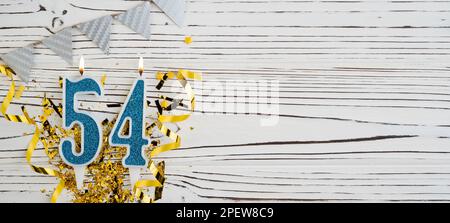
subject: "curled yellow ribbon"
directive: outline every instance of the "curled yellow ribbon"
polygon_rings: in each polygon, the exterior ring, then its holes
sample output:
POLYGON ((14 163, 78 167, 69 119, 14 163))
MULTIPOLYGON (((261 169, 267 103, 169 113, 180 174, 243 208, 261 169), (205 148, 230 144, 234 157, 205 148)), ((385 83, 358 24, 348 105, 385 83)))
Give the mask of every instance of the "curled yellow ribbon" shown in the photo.
MULTIPOLYGON (((155 86, 158 90, 162 88, 165 82, 169 79, 177 78, 179 82, 186 92, 188 96, 189 100, 191 104, 191 111, 194 111, 195 107, 195 95, 193 89, 187 81, 187 79, 202 80, 202 76, 199 74, 191 71, 183 70, 179 70, 176 75, 174 72, 169 72, 165 73, 159 72, 156 75, 156 79, 161 81, 155 86)), ((184 121, 190 117, 190 114, 182 115, 164 115, 160 113, 158 116, 158 120, 161 122, 179 122, 184 121)), ((161 106, 163 109, 169 107, 169 105, 163 104, 166 106, 161 106)), ((162 102, 166 103, 166 99, 162 102)))
MULTIPOLYGON (((35 131, 27 147, 26 152, 26 160, 31 169, 37 173, 52 176, 57 176, 59 172, 50 168, 35 166, 37 165, 33 165, 31 161, 33 153, 36 148, 38 143, 40 140, 41 130, 35 120, 30 117, 28 113, 24 107, 22 107, 23 115, 9 114, 8 115, 7 111, 14 97, 19 100, 25 87, 24 86, 20 86, 18 91, 15 91, 16 87, 13 75, 14 73, 10 68, 4 65, 0 65, 0 72, 6 76, 11 80, 11 84, 8 92, 2 103, 1 107, 1 111, 4 116, 8 121, 24 123, 34 125, 35 131)), ((43 114, 40 117, 42 123, 44 123, 54 110, 48 109, 43 106, 44 108, 43 114)), ((63 188, 63 186, 58 185, 52 195, 51 202, 56 202, 57 199, 63 188)), ((48 149, 46 145, 45 141, 43 143, 45 150, 48 156, 48 149)), ((47 103, 45 96, 43 104, 47 103)), ((65 184, 61 180, 60 184, 65 184)))
POLYGON ((145 203, 152 203, 161 198, 162 196, 163 185, 165 180, 164 173, 165 165, 164 161, 159 162, 157 166, 155 164, 151 159, 149 163, 149 168, 152 174, 156 180, 138 180, 134 186, 134 194, 135 196, 140 202, 145 203), (142 189, 147 187, 155 187, 154 197, 152 198, 142 191, 142 189))
MULTIPOLYGON (((158 108, 159 113, 158 115, 158 119, 156 123, 160 132, 171 139, 173 143, 166 144, 156 148, 152 150, 150 157, 153 158, 157 156, 158 154, 178 148, 181 144, 181 140, 179 136, 175 133, 166 127, 163 123, 168 122, 180 122, 185 120, 189 118, 191 114, 179 115, 163 115, 162 111, 167 109, 172 104, 162 104, 165 105, 158 108)), ((169 72, 165 73, 159 72, 156 75, 156 79, 160 81, 156 87, 157 89, 161 89, 166 81, 169 79, 172 79, 176 77, 181 85, 185 89, 192 107, 190 109, 192 113, 195 109, 195 95, 193 89, 187 81, 187 79, 202 80, 202 76, 199 74, 191 71, 183 70, 179 70, 177 74, 173 72, 169 72)), ((161 104, 157 100, 157 106, 161 104)), ((163 102, 167 101, 165 97, 163 97, 164 101, 163 102)), ((181 102, 181 100, 177 100, 177 103, 181 102)))
MULTIPOLYGON (((189 118, 191 114, 179 115, 163 115, 163 111, 173 110, 175 108, 179 105, 183 105, 181 99, 174 99, 163 96, 161 96, 162 101, 157 100, 155 102, 158 109, 158 119, 149 127, 157 126, 159 131, 164 135, 169 138, 172 142, 154 148, 150 153, 150 157, 149 168, 156 180, 138 180, 134 186, 134 193, 140 202, 151 203, 161 198, 163 186, 165 180, 164 173, 164 161, 160 162, 156 167, 151 159, 157 156, 161 153, 169 151, 180 147, 181 143, 181 139, 179 135, 165 126, 164 122, 170 122, 174 123, 183 121, 189 118), (155 187, 155 193, 153 199, 141 191, 146 187, 155 187), (173 102, 171 104, 167 101, 173 102)), ((202 78, 200 74, 191 71, 183 70, 179 70, 177 74, 170 72, 165 73, 159 72, 156 75, 156 79, 161 81, 155 86, 158 90, 162 88, 165 82, 169 79, 177 78, 179 82, 186 92, 191 104, 191 112, 193 112, 195 108, 195 95, 193 90, 187 80, 190 79, 201 80, 202 78)))

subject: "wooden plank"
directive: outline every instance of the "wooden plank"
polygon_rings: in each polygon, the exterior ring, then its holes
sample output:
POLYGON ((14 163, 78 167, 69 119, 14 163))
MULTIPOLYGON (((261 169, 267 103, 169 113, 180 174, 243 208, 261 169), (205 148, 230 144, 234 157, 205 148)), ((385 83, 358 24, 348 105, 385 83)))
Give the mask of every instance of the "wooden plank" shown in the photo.
MULTIPOLYGON (((115 20, 112 24, 111 55, 105 55, 78 30, 74 30, 74 53, 76 61, 82 54, 86 60, 86 75, 97 77, 107 73, 105 95, 100 101, 87 97, 80 99, 80 107, 104 117, 113 117, 121 108, 109 108, 107 104, 123 102, 136 75, 137 53, 145 58, 145 76, 149 78, 150 100, 156 99, 154 72, 184 68, 202 72, 205 80, 193 83, 197 96, 197 109, 191 119, 181 125, 182 147, 159 156, 167 162, 167 184, 162 202, 304 202, 342 202, 418 201, 441 202, 450 201, 450 141, 449 128, 450 107, 449 26, 450 16, 448 8, 450 1, 295 1, 236 1, 232 0, 216 1, 188 0, 186 27, 178 27, 152 4, 152 35, 150 42, 115 20), (276 125, 262 127, 262 120, 275 119, 276 125), (190 46, 183 43, 185 35, 191 35, 194 41, 190 46), (263 81, 274 81, 273 89, 265 87, 263 81), (272 95, 273 101, 260 97, 272 95)), ((72 0, 54 5, 49 1, 3 1, 0 5, 0 54, 42 40, 58 30, 103 15, 119 13, 140 3, 140 1, 96 1, 72 0), (52 27, 51 18, 67 9, 63 25, 52 27), (40 5, 53 10, 39 11, 40 5)), ((56 185, 56 179, 33 173, 25 163, 25 148, 33 129, 29 126, 9 122, 0 117, 0 202, 49 202, 48 194, 56 185)), ((37 114, 44 92, 59 104, 62 93, 57 83, 59 75, 78 75, 76 66, 67 64, 42 44, 36 43, 34 52, 36 61, 30 83, 22 98, 11 105, 11 112, 17 111, 25 104, 32 114, 37 114)), ((183 90, 174 81, 163 88, 164 93, 182 94, 183 90)), ((0 99, 5 96, 9 86, 8 78, 1 76, 0 99)), ((37 164, 47 165, 41 146, 32 161, 37 164)), ((71 197, 64 193, 62 201, 69 201, 71 197)))

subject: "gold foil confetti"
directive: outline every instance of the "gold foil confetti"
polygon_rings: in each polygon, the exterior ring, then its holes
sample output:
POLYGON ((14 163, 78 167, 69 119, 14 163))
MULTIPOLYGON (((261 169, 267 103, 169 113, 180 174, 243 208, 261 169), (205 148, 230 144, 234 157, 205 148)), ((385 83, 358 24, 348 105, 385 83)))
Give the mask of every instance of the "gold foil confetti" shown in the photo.
POLYGON ((101 78, 100 82, 102 86, 103 88, 106 82, 106 76, 104 73, 101 78))
POLYGON ((192 41, 193 41, 191 36, 186 36, 184 40, 185 44, 187 44, 188 45, 192 43, 192 41))

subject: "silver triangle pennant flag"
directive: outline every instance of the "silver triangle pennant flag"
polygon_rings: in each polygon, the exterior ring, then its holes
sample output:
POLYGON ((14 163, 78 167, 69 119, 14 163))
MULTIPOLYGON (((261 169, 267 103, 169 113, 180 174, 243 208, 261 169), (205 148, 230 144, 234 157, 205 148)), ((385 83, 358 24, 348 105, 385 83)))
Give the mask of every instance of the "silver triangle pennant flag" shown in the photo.
POLYGON ((53 51, 59 56, 71 65, 73 64, 72 45, 72 28, 70 27, 62 30, 42 41, 44 45, 48 47, 53 51))
POLYGON ((5 55, 2 56, 2 58, 6 64, 12 68, 22 81, 27 82, 28 82, 29 79, 31 75, 31 69, 34 64, 33 47, 30 45, 25 47, 16 49, 16 50, 10 52, 5 55))
POLYGON ((117 19, 125 25, 129 27, 136 32, 144 36, 145 38, 150 39, 150 5, 148 1, 143 4, 128 10, 124 13, 119 15, 117 19))
POLYGON ((81 32, 85 33, 87 37, 93 41, 101 50, 107 54, 109 53, 109 47, 110 35, 111 31, 112 17, 109 15, 103 17, 84 23, 79 26, 81 32))
POLYGON ((154 3, 170 18, 179 26, 182 26, 184 22, 185 16, 186 4, 185 0, 153 0, 154 3))

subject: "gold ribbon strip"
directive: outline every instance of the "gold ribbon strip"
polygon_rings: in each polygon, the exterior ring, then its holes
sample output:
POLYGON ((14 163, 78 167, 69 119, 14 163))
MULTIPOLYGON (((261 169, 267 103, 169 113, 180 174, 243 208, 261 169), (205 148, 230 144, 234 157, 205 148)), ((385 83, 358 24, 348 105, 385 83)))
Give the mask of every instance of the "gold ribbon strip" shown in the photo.
POLYGON ((26 114, 23 107, 22 108, 22 109, 24 113, 23 115, 8 114, 7 111, 13 99, 13 98, 20 99, 21 96, 24 88, 26 88, 24 86, 20 86, 18 91, 16 91, 16 85, 13 76, 14 72, 10 68, 5 66, 6 65, 0 65, 0 72, 6 76, 11 80, 11 84, 7 94, 3 101, 0 109, 5 118, 9 121, 30 124, 34 124, 34 120, 32 120, 29 116, 25 115, 26 114))
MULTIPOLYGON (((1 111, 4 116, 8 121, 24 123, 34 125, 35 131, 27 147, 26 152, 26 160, 31 169, 37 173, 52 176, 57 176, 59 172, 50 168, 35 166, 37 165, 33 165, 31 161, 33 153, 36 148, 38 143, 40 140, 41 130, 35 120, 31 118, 25 108, 22 106, 23 115, 8 114, 7 111, 14 97, 19 100, 25 87, 24 86, 20 86, 18 91, 15 91, 16 87, 13 75, 14 73, 11 68, 4 65, 0 65, 0 72, 6 76, 11 80, 11 84, 8 92, 2 103, 1 107, 1 111)), ((48 103, 46 97, 44 97, 43 104, 43 113, 40 117, 40 121, 44 123, 54 110, 46 108, 45 104, 48 103)), ((62 184, 65 182, 60 182, 53 193, 51 201, 55 203, 57 199, 63 188, 62 184)), ((43 145, 44 145, 46 154, 49 155, 46 141, 42 141, 43 145)))
POLYGON ((60 194, 65 187, 65 183, 64 180, 60 180, 60 181, 51 197, 51 201, 52 203, 56 203, 58 198, 60 195, 60 194))
MULTIPOLYGON (((179 70, 176 75, 174 72, 169 72, 165 73, 159 72, 156 75, 156 79, 161 81, 157 84, 156 89, 160 90, 168 79, 172 79, 177 78, 179 82, 186 92, 188 96, 189 100, 191 104, 191 112, 193 112, 195 108, 195 95, 193 89, 187 81, 187 79, 202 80, 202 76, 199 74, 191 71, 183 70, 179 70)), ((163 115, 162 112, 159 112, 158 119, 161 122, 179 122, 184 121, 189 118, 191 114, 181 115, 163 115)), ((166 106, 160 106, 164 109, 170 107, 170 105, 166 104, 165 99, 162 104, 166 106)))
MULTIPOLYGON (((183 121, 189 118, 191 114, 179 115, 163 115, 163 110, 168 111, 173 110, 180 105, 184 107, 182 103, 182 99, 175 99, 163 96, 160 98, 164 101, 155 100, 158 111, 158 118, 151 126, 147 127, 147 131, 156 125, 159 131, 164 135, 168 137, 172 142, 154 148, 150 153, 149 168, 156 180, 138 180, 134 186, 134 194, 140 202, 151 203, 161 198, 162 194, 163 186, 165 180, 164 169, 165 164, 164 161, 159 162, 156 167, 152 159, 161 153, 169 151, 180 147, 181 143, 181 139, 180 136, 168 128, 162 123, 166 122, 170 122, 174 123, 183 121), (142 192, 142 189, 147 187, 155 187, 154 199, 142 192), (167 101, 173 102, 171 104, 167 101)), ((191 104, 191 112, 193 112, 195 108, 195 95, 190 85, 186 80, 189 79, 201 80, 202 78, 200 74, 185 70, 179 70, 177 74, 173 72, 163 73, 159 71, 156 75, 156 79, 161 81, 157 84, 156 88, 160 90, 168 79, 172 79, 176 77, 181 85, 185 90, 191 104)))
POLYGON ((155 163, 151 160, 150 159, 148 168, 149 168, 152 174, 156 180, 138 180, 134 186, 134 194, 137 199, 141 202, 144 203, 152 203, 160 199, 162 196, 163 185, 165 181, 164 172, 165 169, 165 165, 164 161, 159 162, 157 166, 155 166, 155 163), (154 197, 152 198, 142 191, 142 189, 147 187, 155 187, 154 197))
MULTIPOLYGON (((191 112, 190 114, 180 115, 163 115, 161 110, 168 110, 169 107, 172 107, 171 104, 163 103, 163 105, 157 110, 159 110, 158 119, 156 123, 160 132, 168 137, 172 140, 172 143, 166 144, 156 148, 152 150, 150 157, 153 158, 157 156, 158 154, 178 148, 181 144, 181 140, 179 136, 164 125, 163 123, 168 122, 180 122, 186 120, 195 109, 195 95, 193 89, 187 81, 187 79, 202 80, 202 76, 199 74, 191 71, 183 70, 179 70, 177 74, 173 72, 169 72, 165 73, 159 72, 156 75, 156 79, 161 81, 155 87, 160 90, 168 79, 172 79, 176 77, 181 85, 185 90, 188 96, 189 100, 191 104, 191 112)), ((180 98, 179 100, 171 99, 173 103, 177 103, 181 102, 180 98)), ((162 102, 167 102, 167 97, 161 97, 165 100, 162 102)), ((157 106, 161 104, 159 101, 156 101, 157 106)))

